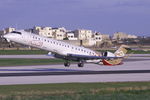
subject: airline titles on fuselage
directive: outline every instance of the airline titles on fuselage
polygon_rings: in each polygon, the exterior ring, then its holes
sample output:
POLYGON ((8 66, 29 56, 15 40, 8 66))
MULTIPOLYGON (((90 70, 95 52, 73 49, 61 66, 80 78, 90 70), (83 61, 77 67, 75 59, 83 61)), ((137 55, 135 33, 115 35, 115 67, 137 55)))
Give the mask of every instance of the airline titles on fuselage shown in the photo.
POLYGON ((32 42, 31 40, 31 46, 40 47, 44 46, 44 43, 46 46, 47 42, 49 46, 50 45, 54 47, 54 46, 58 48, 63 48, 65 52, 65 50, 70 50, 74 52, 82 53, 83 54, 84 53, 86 55, 97 56, 99 55, 94 52, 94 51, 84 48, 85 47, 80 47, 65 43, 64 42, 55 40, 50 38, 43 37, 37 36, 39 35, 32 34, 31 36, 32 40, 31 38, 32 42))

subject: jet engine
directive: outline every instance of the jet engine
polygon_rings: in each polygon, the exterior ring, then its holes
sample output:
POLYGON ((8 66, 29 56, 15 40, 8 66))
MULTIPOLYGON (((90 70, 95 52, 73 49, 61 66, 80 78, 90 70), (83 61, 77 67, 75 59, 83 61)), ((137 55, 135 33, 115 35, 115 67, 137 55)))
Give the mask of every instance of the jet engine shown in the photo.
POLYGON ((107 51, 105 52, 103 52, 102 55, 106 57, 115 57, 115 54, 111 52, 107 51))

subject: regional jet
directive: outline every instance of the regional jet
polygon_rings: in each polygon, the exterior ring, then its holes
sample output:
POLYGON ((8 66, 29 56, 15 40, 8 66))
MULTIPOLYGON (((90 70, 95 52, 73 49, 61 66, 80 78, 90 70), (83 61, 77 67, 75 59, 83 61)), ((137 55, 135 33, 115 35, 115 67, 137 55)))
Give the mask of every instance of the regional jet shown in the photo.
POLYGON ((65 67, 69 67, 70 65, 70 61, 77 61, 78 63, 78 67, 83 67, 85 62, 89 62, 98 64, 109 65, 117 65, 122 64, 122 62, 129 48, 128 46, 124 45, 120 46, 120 48, 114 53, 107 51, 103 53, 98 52, 84 47, 78 46, 73 45, 65 42, 59 41, 54 39, 41 36, 39 36, 39 35, 24 31, 25 30, 19 30, 17 31, 13 31, 2 36, 4 38, 7 40, 11 41, 25 45, 26 45, 38 48, 44 50, 49 51, 48 55, 52 55, 57 58, 64 59, 64 65, 65 67))

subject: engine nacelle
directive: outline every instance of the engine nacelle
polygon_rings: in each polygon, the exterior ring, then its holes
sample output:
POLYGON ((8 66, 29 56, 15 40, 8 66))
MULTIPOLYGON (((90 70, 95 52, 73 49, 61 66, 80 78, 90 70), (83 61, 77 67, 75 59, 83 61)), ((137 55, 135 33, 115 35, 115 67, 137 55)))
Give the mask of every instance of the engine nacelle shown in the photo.
POLYGON ((108 57, 115 57, 115 54, 111 52, 107 51, 108 52, 105 52, 104 51, 103 56, 108 57))
MULTIPOLYGON (((115 66, 113 65, 118 65, 122 64, 122 59, 103 59, 102 62, 104 65, 115 66)), ((103 56, 108 57, 116 57, 114 53, 107 51, 108 52, 104 52, 103 55, 103 56)))

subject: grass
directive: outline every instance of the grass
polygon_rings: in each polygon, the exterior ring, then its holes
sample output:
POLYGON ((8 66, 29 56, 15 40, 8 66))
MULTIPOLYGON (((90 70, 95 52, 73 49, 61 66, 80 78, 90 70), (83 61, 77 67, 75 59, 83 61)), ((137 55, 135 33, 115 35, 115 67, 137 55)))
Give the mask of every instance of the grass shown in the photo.
POLYGON ((137 54, 150 54, 150 51, 137 50, 132 50, 127 52, 130 54, 130 53, 137 54))
POLYGON ((19 65, 17 66, 22 65, 42 65, 53 64, 57 64, 55 63, 59 64, 60 62, 60 64, 64 62, 63 60, 59 59, 0 59, 0 66, 13 66, 11 65, 15 66, 19 65))
POLYGON ((35 54, 48 54, 48 51, 40 50, 0 50, 0 55, 22 55, 35 54))
POLYGON ((124 82, 122 83, 76 83, 58 84, 47 84, 29 85, 14 85, 10 86, 4 85, 6 86, 0 86, 0 100, 101 100, 99 99, 106 100, 131 100, 135 99, 136 100, 150 100, 150 82, 124 82))

